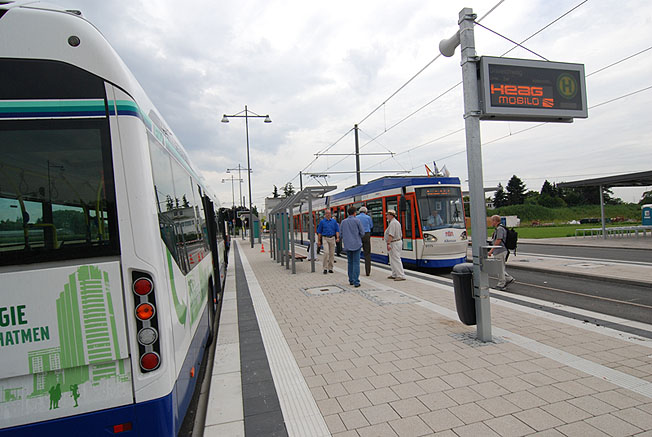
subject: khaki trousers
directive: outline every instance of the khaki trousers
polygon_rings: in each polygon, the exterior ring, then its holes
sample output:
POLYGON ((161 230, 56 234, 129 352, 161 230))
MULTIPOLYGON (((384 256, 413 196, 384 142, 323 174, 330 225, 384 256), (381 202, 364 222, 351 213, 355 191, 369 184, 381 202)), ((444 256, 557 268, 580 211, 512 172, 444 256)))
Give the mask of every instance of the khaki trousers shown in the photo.
POLYGON ((390 245, 391 250, 389 252, 390 265, 393 278, 406 278, 404 271, 401 259, 402 247, 402 241, 393 241, 390 245))
POLYGON ((333 270, 333 265, 334 255, 336 243, 336 236, 331 237, 327 237, 323 236, 322 239, 323 248, 324 252, 323 257, 323 270, 333 270))

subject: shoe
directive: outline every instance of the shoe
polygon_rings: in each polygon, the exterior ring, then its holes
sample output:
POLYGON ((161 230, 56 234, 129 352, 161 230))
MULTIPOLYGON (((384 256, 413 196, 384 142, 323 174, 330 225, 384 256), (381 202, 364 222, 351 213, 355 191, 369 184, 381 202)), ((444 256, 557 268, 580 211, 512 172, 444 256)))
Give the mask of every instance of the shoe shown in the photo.
POLYGON ((505 285, 496 285, 496 287, 495 287, 497 290, 504 291, 506 287, 506 283, 505 285))
POLYGON ((333 270, 328 270, 328 273, 334 273, 333 270))
POLYGON ((404 281, 407 279, 402 277, 401 277, 397 277, 393 279, 396 281, 404 281))
POLYGON ((338 261, 334 260, 333 259, 333 263, 336 263, 338 261))
POLYGON ((323 270, 323 274, 327 274, 327 270, 323 270))
POLYGON ((505 287, 509 285, 510 284, 516 280, 512 277, 510 279, 506 281, 505 287))
POLYGON ((366 273, 366 276, 370 276, 370 273, 366 273))
POLYGON ((387 279, 395 279, 395 277, 390 275, 390 276, 387 277, 387 279))
POLYGON ((353 287, 358 288, 362 285, 358 283, 358 284, 353 285, 355 286, 353 287))

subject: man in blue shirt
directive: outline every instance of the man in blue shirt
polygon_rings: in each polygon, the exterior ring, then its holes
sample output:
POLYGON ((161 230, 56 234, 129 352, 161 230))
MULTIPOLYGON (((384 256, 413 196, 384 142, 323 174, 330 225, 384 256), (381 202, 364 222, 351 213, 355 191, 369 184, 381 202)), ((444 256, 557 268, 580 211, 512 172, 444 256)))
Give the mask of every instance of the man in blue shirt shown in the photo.
POLYGON ((368 210, 364 205, 359 209, 360 213, 356 216, 362 224, 365 233, 362 239, 362 245, 364 254, 365 264, 365 272, 366 276, 370 276, 371 266, 371 241, 370 239, 373 226, 373 221, 371 217, 367 214, 368 210))
POLYGON ((355 287, 360 287, 360 254, 362 246, 362 238, 365 234, 362 223, 356 216, 356 206, 349 206, 347 211, 348 216, 341 224, 342 242, 343 250, 347 252, 348 270, 348 274, 349 284, 355 287))
POLYGON ((336 220, 332 218, 330 209, 326 209, 324 218, 319 223, 317 227, 318 241, 320 246, 323 246, 325 241, 323 264, 323 273, 327 275, 327 272, 333 273, 333 268, 334 254, 336 242, 340 240, 340 230, 339 225, 336 220))

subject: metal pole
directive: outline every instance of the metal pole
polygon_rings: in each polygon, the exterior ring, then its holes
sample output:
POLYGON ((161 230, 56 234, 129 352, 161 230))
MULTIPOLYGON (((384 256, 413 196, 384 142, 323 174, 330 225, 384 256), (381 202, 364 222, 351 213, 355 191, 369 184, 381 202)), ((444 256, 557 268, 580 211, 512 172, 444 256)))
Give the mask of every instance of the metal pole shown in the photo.
POLYGON ((599 186, 600 194, 601 218, 602 228, 603 239, 607 239, 606 228, 606 221, 604 209, 604 201, 603 186, 601 185, 599 186))
POLYGON ((293 211, 293 207, 294 206, 290 205, 288 210, 289 214, 290 227, 289 225, 290 232, 290 244, 291 248, 292 266, 292 273, 296 275, 296 268, 295 264, 296 260, 294 235, 294 226, 293 211))
POLYGON ((356 171, 357 185, 361 185, 360 166, 359 140, 358 135, 358 125, 356 124, 354 125, 355 141, 355 147, 356 167, 356 171))
POLYGON ((309 242, 310 246, 309 253, 312 253, 311 260, 311 272, 315 273, 315 265, 316 251, 314 247, 315 246, 312 212, 312 194, 313 193, 309 192, 309 205, 308 218, 309 224, 308 228, 309 232, 309 242))
POLYGON ((289 268, 290 262, 290 245, 289 238, 291 237, 290 232, 290 228, 291 224, 288 209, 284 209, 284 216, 286 217, 287 223, 285 235, 286 240, 285 241, 285 262, 286 270, 290 269, 289 268))
POLYGON ((482 258, 482 246, 486 244, 487 235, 486 216, 486 209, 483 184, 483 172, 479 115, 480 111, 478 93, 477 66, 478 59, 475 52, 474 31, 474 21, 476 17, 471 8, 465 8, 460 11, 459 16, 462 76, 463 74, 464 113, 466 133, 466 143, 472 229, 472 241, 474 292, 477 321, 477 338, 485 343, 492 340, 488 275, 481 270, 482 258))
POLYGON ((251 177, 251 171, 250 158, 249 147, 248 124, 248 116, 247 105, 245 105, 245 117, 246 127, 247 149, 247 161, 248 181, 249 203, 249 224, 250 240, 251 248, 255 247, 254 246, 253 221, 252 200, 251 177))

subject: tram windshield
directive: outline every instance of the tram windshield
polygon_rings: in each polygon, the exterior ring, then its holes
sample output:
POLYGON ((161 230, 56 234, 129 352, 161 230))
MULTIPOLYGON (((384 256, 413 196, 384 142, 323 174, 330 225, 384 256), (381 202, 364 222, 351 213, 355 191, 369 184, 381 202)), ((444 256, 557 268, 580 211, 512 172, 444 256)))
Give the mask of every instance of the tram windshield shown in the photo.
POLYGON ((465 228, 461 191, 459 187, 428 187, 428 188, 415 188, 421 223, 421 227, 423 231, 447 228, 465 228))

